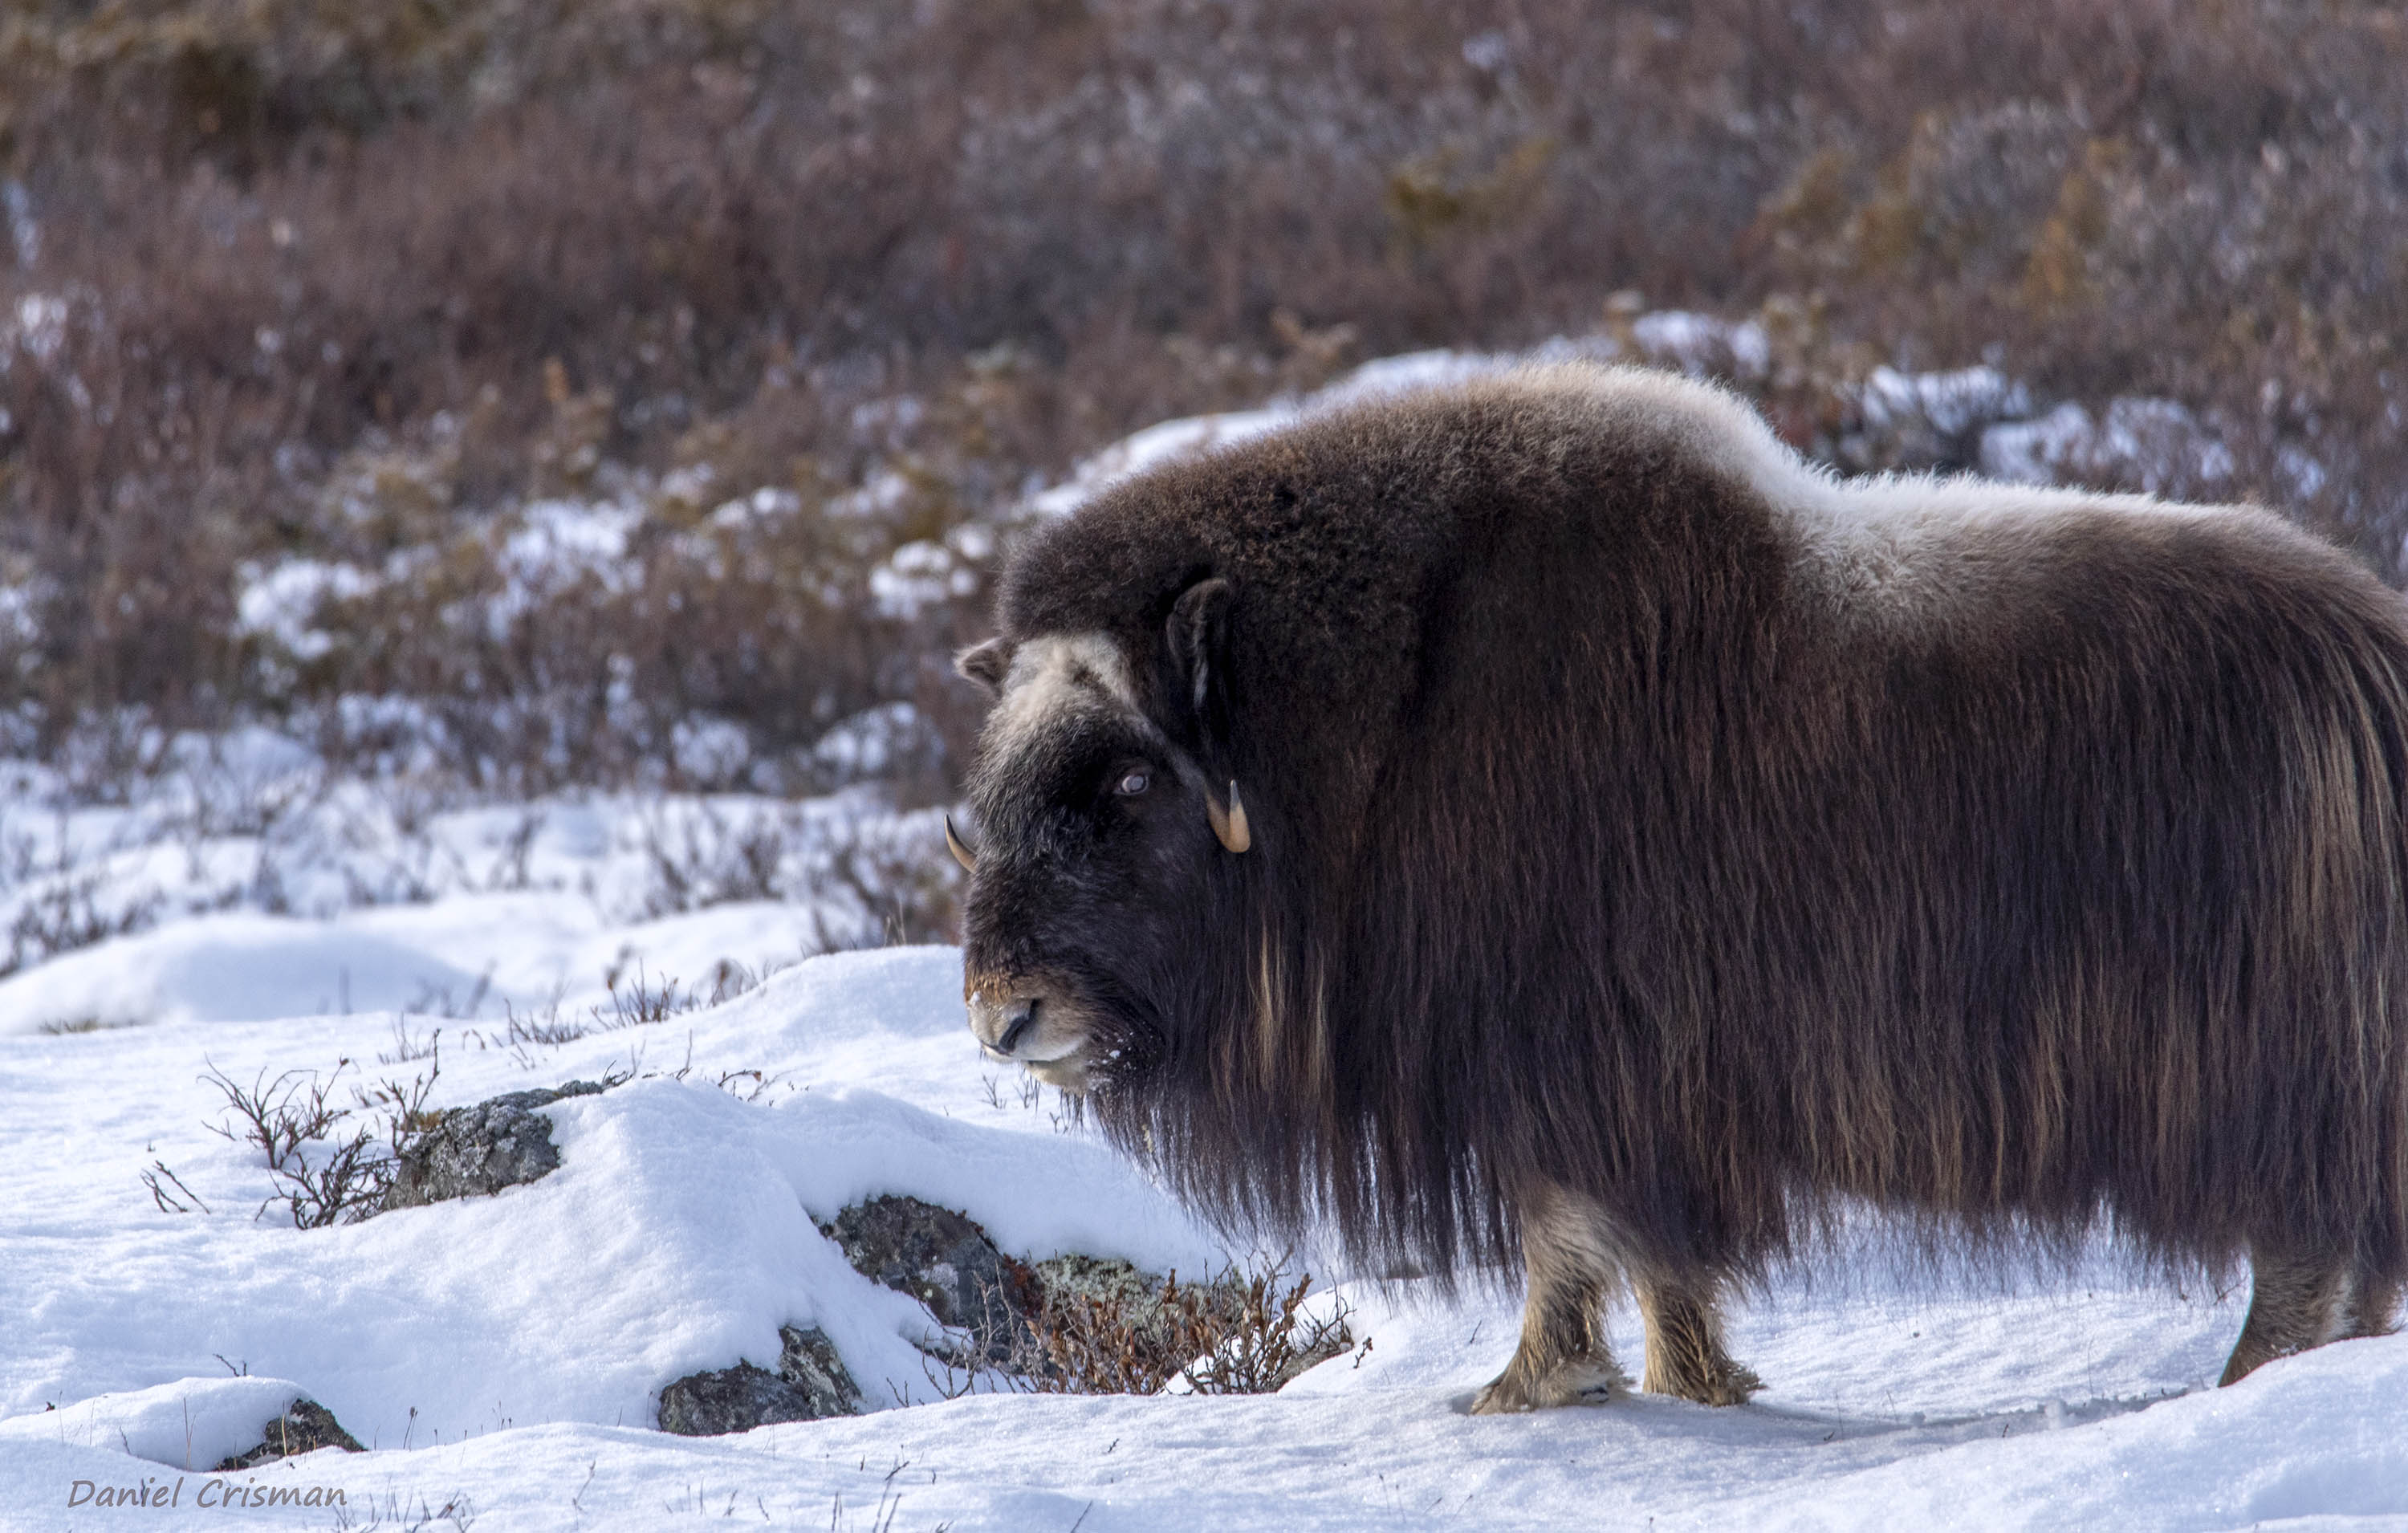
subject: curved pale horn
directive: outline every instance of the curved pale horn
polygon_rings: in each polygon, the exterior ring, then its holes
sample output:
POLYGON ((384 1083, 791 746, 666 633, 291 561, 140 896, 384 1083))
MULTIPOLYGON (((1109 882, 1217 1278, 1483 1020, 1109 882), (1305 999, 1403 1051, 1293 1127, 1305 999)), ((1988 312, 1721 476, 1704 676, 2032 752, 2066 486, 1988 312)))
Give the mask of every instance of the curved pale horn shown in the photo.
POLYGON ((955 859, 967 872, 976 873, 976 857, 953 827, 949 814, 944 817, 945 837, 949 849, 955 859))
POLYGON ((1229 785, 1228 807, 1226 811, 1208 790, 1206 794, 1208 815, 1217 839, 1231 853, 1243 853, 1251 847, 1251 836, 1247 817, 1238 785, 1233 779, 1229 785))

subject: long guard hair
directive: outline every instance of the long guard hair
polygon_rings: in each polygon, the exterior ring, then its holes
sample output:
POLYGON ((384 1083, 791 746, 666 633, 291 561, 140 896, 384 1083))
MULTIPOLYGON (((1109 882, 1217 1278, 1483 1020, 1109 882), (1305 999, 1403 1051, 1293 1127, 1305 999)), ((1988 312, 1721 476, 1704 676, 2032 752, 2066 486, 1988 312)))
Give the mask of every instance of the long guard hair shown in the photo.
MULTIPOLYGON (((1224 1223, 1294 1236, 1330 1225, 1367 1271, 1512 1268, 1539 1190, 1566 1188, 1604 1211, 1636 1268, 1747 1276, 1799 1250, 1835 1210, 1866 1205, 1976 1241, 2073 1242, 2104 1225, 2143 1258, 2221 1267, 2244 1252, 2341 1253, 2368 1283, 2408 1278, 2408 626, 2400 599, 2343 554, 2260 511, 1911 478, 1842 483, 1803 464, 1729 396, 1655 374, 1557 367, 1348 408, 1122 484, 1016 551, 998 607, 1006 640, 1102 634, 1127 658, 1137 705, 1208 780, 1242 783, 1254 850, 1197 859, 1180 896, 1192 921, 1124 931, 1058 929, 1001 874, 971 913, 972 968, 1078 967, 1111 1046, 1093 1105, 1111 1133, 1224 1223), (1211 634, 1165 638, 1182 592, 1226 581, 1211 634), (1189 642, 1211 648, 1211 687, 1188 698, 1189 642)), ((1001 839, 1032 749, 1025 733, 987 749, 972 798, 1001 839)))

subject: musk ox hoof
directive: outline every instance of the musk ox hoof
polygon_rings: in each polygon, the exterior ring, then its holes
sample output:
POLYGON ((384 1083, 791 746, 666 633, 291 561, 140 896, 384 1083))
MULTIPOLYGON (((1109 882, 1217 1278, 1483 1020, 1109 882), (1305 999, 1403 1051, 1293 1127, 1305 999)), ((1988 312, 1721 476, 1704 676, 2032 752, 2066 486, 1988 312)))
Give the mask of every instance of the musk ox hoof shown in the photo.
POLYGON ((1611 1364, 1582 1363, 1561 1366, 1534 1382, 1512 1368, 1480 1391, 1469 1408, 1470 1414, 1508 1414, 1561 1407, 1604 1405, 1629 1394, 1629 1379, 1611 1364))
POLYGON ((1727 1364, 1713 1373, 1702 1378, 1685 1379, 1659 1384, 1651 1380, 1643 1386, 1652 1392, 1659 1392, 1711 1407, 1726 1407, 1744 1404, 1763 1386, 1761 1379, 1750 1369, 1735 1364, 1727 1364))

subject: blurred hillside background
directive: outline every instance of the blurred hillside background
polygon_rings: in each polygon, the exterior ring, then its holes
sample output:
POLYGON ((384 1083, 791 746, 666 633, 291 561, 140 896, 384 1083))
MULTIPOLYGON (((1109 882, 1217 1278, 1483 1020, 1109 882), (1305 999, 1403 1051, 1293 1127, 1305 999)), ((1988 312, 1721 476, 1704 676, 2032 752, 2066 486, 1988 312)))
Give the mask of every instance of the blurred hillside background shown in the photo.
MULTIPOLYGON (((1846 469, 1979 466, 1978 428, 2007 413, 2175 433, 2183 451, 2055 451, 2056 479, 2274 505, 2352 545, 2395 582, 2408 572, 2408 21, 2400 7, 2339 0, 1710 0, 1653 6, 1342 0, 1305 7, 1189 0, 7 0, 0 34, 0 747, 45 809, 119 801, 265 731, 324 776, 410 784, 430 802, 621 789, 796 798, 869 780, 900 809, 948 798, 979 710, 945 656, 981 633, 995 553, 1035 492, 1147 423, 1306 394, 1367 360, 1431 347, 1507 351, 1564 336, 1727 377, 1763 403, 1784 436, 1846 469), (1997 403, 1884 435, 1881 380, 1980 367, 1997 403), (1716 345, 1664 346, 1668 310, 1716 345)), ((56 901, 10 961, 24 963, 135 917, 56 901)), ((67 872, 65 831, 19 842, 12 888, 67 872)), ((940 898, 904 926, 941 932, 940 898)))

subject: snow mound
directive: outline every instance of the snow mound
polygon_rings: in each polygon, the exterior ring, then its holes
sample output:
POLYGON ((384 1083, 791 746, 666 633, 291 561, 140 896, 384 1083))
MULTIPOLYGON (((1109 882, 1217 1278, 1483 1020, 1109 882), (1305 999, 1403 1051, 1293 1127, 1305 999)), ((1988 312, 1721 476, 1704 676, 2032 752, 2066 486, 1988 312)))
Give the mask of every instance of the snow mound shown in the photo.
POLYGON ((477 979, 422 951, 364 932, 339 930, 325 924, 248 913, 231 913, 199 918, 72 953, 0 981, 0 1029, 26 1031, 70 1026, 119 1027, 154 1022, 223 1021, 316 1015, 356 1010, 398 1010, 432 989, 466 991, 477 979))
POLYGON ((52 1443, 117 1453, 178 1469, 205 1471, 262 1443, 264 1429, 307 1392, 290 1381, 263 1377, 184 1378, 144 1389, 84 1399, 59 1409, 0 1419, 0 1444, 52 1443))

